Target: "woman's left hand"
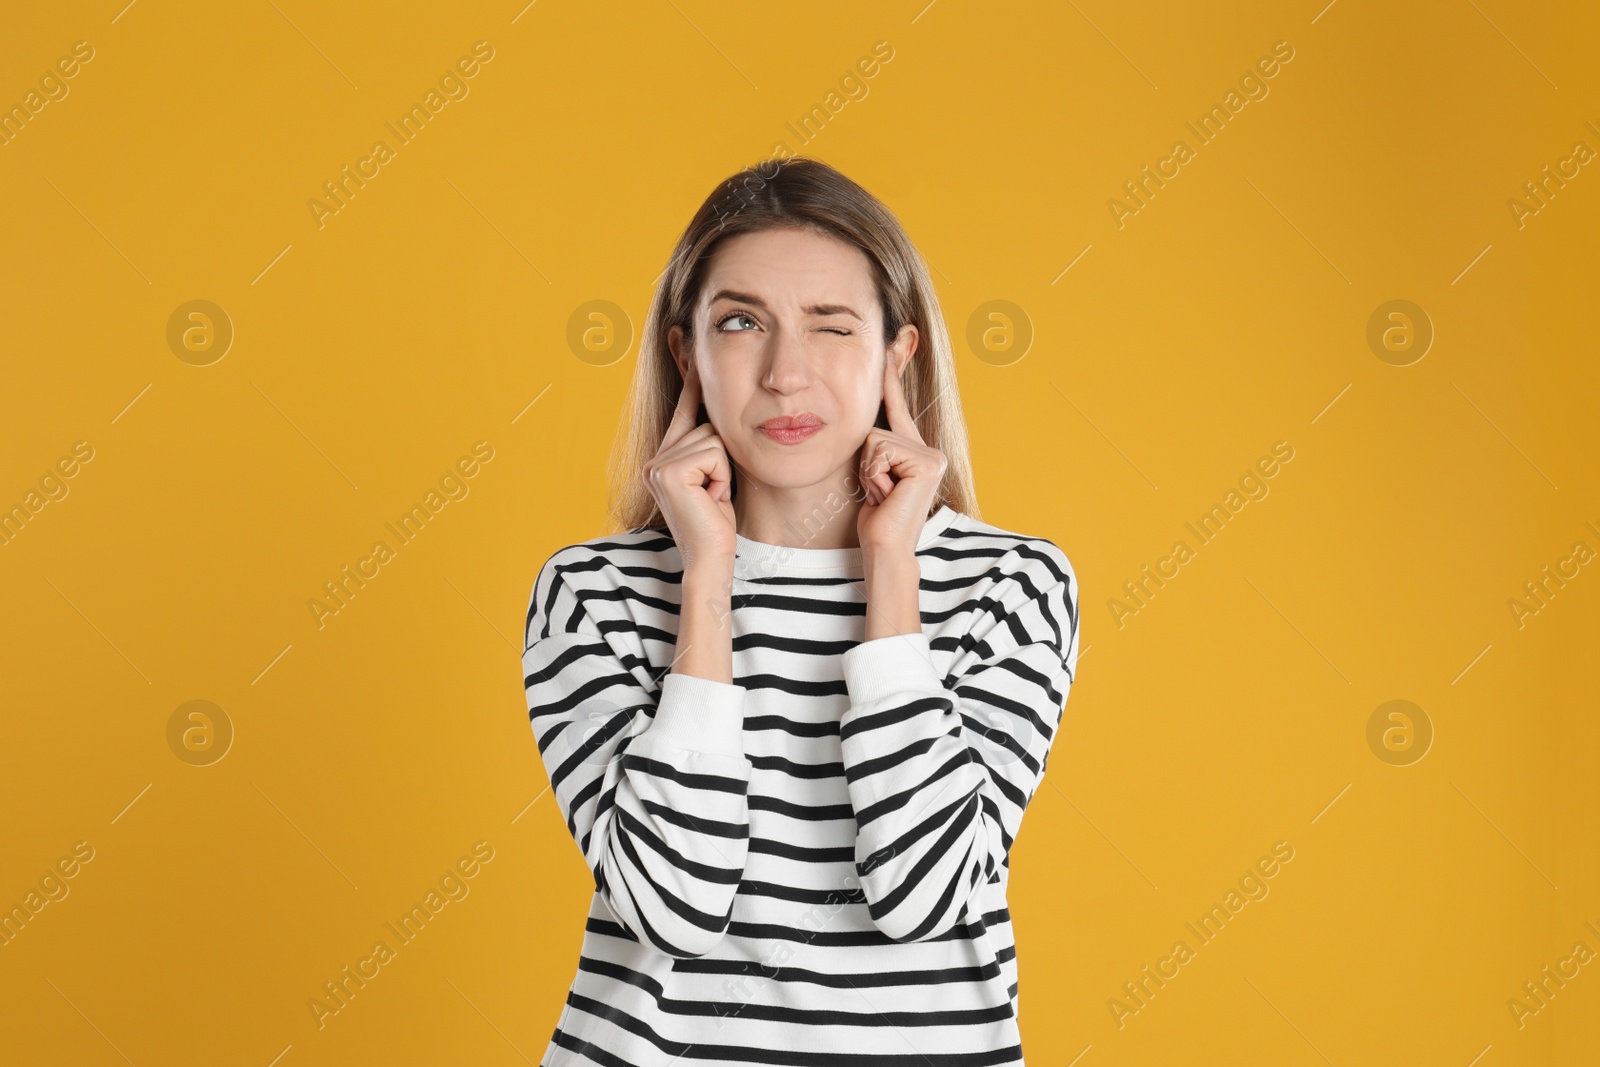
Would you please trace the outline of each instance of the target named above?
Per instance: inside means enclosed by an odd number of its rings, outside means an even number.
[[[906,559],[913,557],[927,518],[937,494],[948,462],[942,451],[925,443],[907,406],[900,378],[891,356],[885,359],[884,400],[889,429],[871,428],[861,450],[860,479],[866,495],[858,515],[859,542],[866,555],[903,553]]]

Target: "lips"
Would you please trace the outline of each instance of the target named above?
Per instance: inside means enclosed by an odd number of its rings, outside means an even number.
[[[796,415],[775,417],[764,422],[756,428],[771,439],[782,444],[798,444],[814,436],[822,427],[822,420],[812,413],[807,412]]]
[[[804,427],[820,427],[821,419],[812,413],[806,412],[796,415],[775,417],[760,424],[759,428],[765,430],[786,430]]]

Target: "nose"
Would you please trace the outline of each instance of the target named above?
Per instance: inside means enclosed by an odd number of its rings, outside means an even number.
[[[802,334],[803,326],[774,332],[768,346],[768,367],[762,383],[768,390],[785,395],[800,391],[811,383],[813,372]]]

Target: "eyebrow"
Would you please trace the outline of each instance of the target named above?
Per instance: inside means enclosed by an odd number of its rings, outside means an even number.
[[[852,316],[863,322],[867,321],[857,312],[848,306],[835,304],[814,304],[803,307],[801,311],[814,316],[823,316],[844,314]],[[762,299],[755,295],[723,289],[713,295],[710,302],[714,303],[718,300],[724,299],[753,305],[765,310],[771,310]]]

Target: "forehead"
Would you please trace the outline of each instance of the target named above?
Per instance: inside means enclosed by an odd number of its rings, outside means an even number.
[[[860,248],[834,237],[809,230],[784,228],[741,234],[720,243],[707,270],[700,300],[705,306],[715,294],[724,289],[760,297],[770,306],[785,311],[816,304],[847,304],[871,320],[878,304],[869,258]]]

